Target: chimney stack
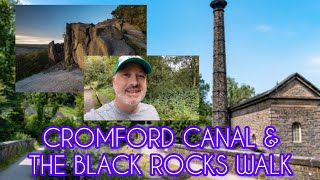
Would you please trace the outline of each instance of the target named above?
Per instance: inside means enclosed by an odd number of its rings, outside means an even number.
[[[224,14],[224,9],[228,3],[224,0],[215,0],[210,3],[210,5],[213,9],[214,19],[214,40],[213,53],[214,51],[213,60],[213,94],[212,92],[213,97],[212,122],[212,126],[220,126],[223,128],[228,125],[227,102],[227,89],[226,66],[226,56],[225,49]]]

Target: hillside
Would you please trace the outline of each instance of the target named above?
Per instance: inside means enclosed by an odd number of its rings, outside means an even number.
[[[46,44],[16,44],[16,55],[27,54],[39,49],[47,49],[48,47],[48,45]]]

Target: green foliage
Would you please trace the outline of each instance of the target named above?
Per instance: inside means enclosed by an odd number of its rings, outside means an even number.
[[[227,77],[227,83],[228,107],[230,107],[237,103],[241,101],[249,98],[253,96],[254,96],[255,92],[254,88],[250,86],[245,84],[241,84],[240,88],[239,85],[235,80],[234,78]]]
[[[79,110],[83,112],[83,106],[77,104],[76,100],[83,104],[83,100],[81,100],[82,95],[74,94],[68,93],[70,94],[54,93],[29,93],[25,95],[25,99],[23,103],[23,107],[31,107],[35,108],[37,113],[30,115],[26,115],[25,121],[22,124],[25,133],[29,134],[39,142],[41,142],[41,136],[42,132],[47,126],[52,125],[62,126],[63,125],[74,127],[74,128],[80,125],[81,121],[74,120],[75,116],[82,118],[84,113],[78,112]],[[54,117],[58,111],[61,106],[63,111],[67,117],[62,118],[62,117]]]
[[[200,93],[199,112],[201,121],[202,120],[211,120],[212,116],[212,107],[210,103],[206,101],[206,98],[208,93],[210,89],[210,88],[209,84],[205,82],[200,74],[199,92]]]
[[[41,142],[41,137],[42,131],[45,127],[46,125],[42,122],[38,121],[38,116],[35,114],[28,116],[25,121],[25,126],[24,131],[25,129],[26,133],[32,135],[30,136],[34,138],[39,142]]]
[[[27,54],[16,55],[16,79],[19,80],[29,76],[40,72],[49,67],[50,63],[48,56],[48,50],[46,49],[39,49]]]
[[[49,122],[51,123],[45,126],[47,126],[51,125],[58,126],[69,126],[75,129],[82,124],[80,123],[79,122],[74,120],[71,118],[65,118],[67,117],[61,118],[63,117],[59,117],[55,119]]]
[[[21,127],[23,119],[23,113],[20,104],[22,98],[22,94],[15,93],[15,33],[15,7],[16,1],[2,0],[0,3],[0,61],[0,119],[0,141],[9,140]]]
[[[79,140],[83,143],[88,143],[90,139],[91,139],[89,134],[82,133],[79,137]]]
[[[111,14],[113,15],[113,17],[129,23],[138,27],[146,34],[146,15],[147,17],[146,10],[146,6],[144,5],[120,5],[114,10],[113,10]]]
[[[59,111],[63,114],[68,117],[81,117],[77,115],[79,114],[78,113],[76,108],[74,107],[68,106],[62,105],[64,106],[59,107]]]
[[[80,93],[76,95],[75,102],[75,108],[77,117],[80,117],[80,122],[83,122],[84,121],[83,117],[84,111],[84,97],[83,93]]]
[[[20,132],[16,132],[12,138],[11,136],[11,140],[18,140],[25,139],[29,139],[32,137],[28,134],[25,134]]]
[[[199,120],[198,109],[199,111],[199,103],[193,101],[197,101],[199,95],[197,89],[191,89],[190,91],[186,91],[182,89],[176,89],[175,91],[169,92],[165,94],[160,94],[162,95],[157,97],[159,98],[153,100],[145,101],[146,102],[153,105],[157,110],[161,120]]]
[[[103,94],[104,95],[105,95],[108,100],[112,100],[115,99],[115,93],[112,87],[113,86],[107,85],[104,86],[98,89],[97,90]]]
[[[153,71],[148,77],[147,83],[148,85],[148,90],[144,102],[154,105],[158,112],[161,120],[199,120],[199,64],[197,57],[191,56],[151,56],[147,57],[143,57],[151,64]]]
[[[116,65],[117,61],[117,57],[113,56],[110,57],[106,56],[87,56],[84,62],[85,67],[84,82],[87,85],[91,85],[95,87],[93,88],[98,88],[105,85],[110,85],[112,81],[112,77],[114,73],[114,69]]]

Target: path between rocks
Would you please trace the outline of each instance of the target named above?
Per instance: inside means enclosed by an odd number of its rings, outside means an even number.
[[[23,79],[16,82],[16,91],[19,92],[82,92],[83,90],[84,85],[83,80],[83,73],[84,72],[79,69],[73,69],[72,71],[64,70],[57,70],[46,73],[42,72]]]
[[[31,159],[27,158],[26,155],[17,160],[14,164],[11,165],[6,169],[0,172],[0,179],[3,180],[7,179],[10,180],[35,180],[36,178],[31,175],[32,165]],[[38,153],[43,151],[44,149],[43,145],[36,150],[32,152],[34,153]]]

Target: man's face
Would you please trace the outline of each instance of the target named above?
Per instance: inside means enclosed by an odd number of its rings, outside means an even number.
[[[112,78],[113,86],[116,96],[123,104],[131,106],[135,106],[137,105],[142,101],[146,94],[146,74],[142,66],[138,64],[134,63],[126,63],[123,68],[119,69],[115,76]]]

